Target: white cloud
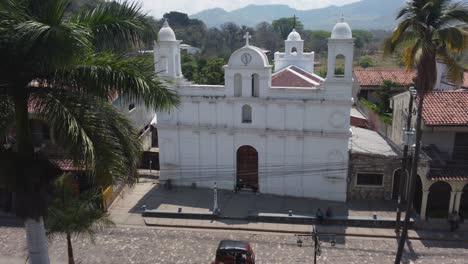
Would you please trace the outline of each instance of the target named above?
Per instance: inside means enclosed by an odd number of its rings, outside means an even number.
[[[136,0],[142,3],[144,10],[149,12],[149,14],[159,18],[165,13],[171,11],[176,11],[191,14],[193,14],[206,9],[219,7],[229,11],[240,8],[250,4],[262,5],[265,4],[284,4],[297,9],[304,10],[325,7],[331,5],[342,5],[358,1],[360,0],[314,0],[316,1],[308,0]]]

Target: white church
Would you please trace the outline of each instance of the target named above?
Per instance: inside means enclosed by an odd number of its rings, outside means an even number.
[[[335,201],[346,201],[348,162],[348,142],[351,135],[350,126],[350,111],[352,104],[352,69],[354,42],[350,27],[343,19],[334,27],[328,43],[328,72],[325,79],[314,73],[314,52],[307,53],[303,51],[304,42],[299,33],[293,30],[285,42],[285,52],[275,52],[274,71],[263,49],[249,44],[250,35],[246,33],[244,46],[232,53],[228,62],[224,67],[225,85],[195,85],[185,80],[181,71],[180,42],[166,21],[159,33],[159,40],[154,48],[156,72],[168,80],[167,84],[181,96],[181,105],[170,112],[158,112],[158,132],[160,151],[160,183],[170,180],[172,184],[189,186],[195,184],[200,187],[213,187],[215,182],[219,188],[230,190],[249,189],[263,193],[301,197],[309,197]],[[344,73],[336,74],[335,67],[337,57],[344,58]]]

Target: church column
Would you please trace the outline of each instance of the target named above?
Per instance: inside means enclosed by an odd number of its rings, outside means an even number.
[[[427,200],[428,201],[429,190],[423,190],[422,199],[421,209],[420,216],[422,220],[426,220]]]
[[[455,195],[456,197],[457,192],[456,192],[452,190],[450,194],[450,198],[448,212],[449,214],[452,213],[454,205]]]
[[[252,78],[251,73],[242,73],[242,97],[252,97]]]
[[[461,197],[462,197],[463,192],[459,191],[460,192],[456,192],[455,197],[454,207],[453,210],[459,212],[460,212]]]

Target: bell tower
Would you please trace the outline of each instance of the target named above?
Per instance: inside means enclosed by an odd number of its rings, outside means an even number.
[[[160,30],[158,34],[158,41],[154,47],[154,60],[156,73],[161,76],[166,77],[173,79],[179,79],[183,78],[181,67],[181,61],[180,46],[181,40],[177,40],[174,32],[165,19],[163,26]]]

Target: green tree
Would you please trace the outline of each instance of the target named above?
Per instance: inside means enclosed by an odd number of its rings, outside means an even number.
[[[48,237],[52,240],[60,235],[65,235],[67,244],[68,264],[75,264],[72,243],[72,237],[88,236],[93,243],[95,232],[107,227],[113,226],[115,224],[108,218],[108,214],[102,209],[102,194],[97,191],[91,190],[83,193],[79,193],[70,175],[64,174],[54,181],[54,186],[53,199],[49,208],[45,222]]]
[[[364,68],[365,68],[369,67],[374,66],[374,62],[372,57],[368,55],[364,55],[366,56],[361,56],[359,59],[359,65]]]
[[[256,26],[254,31],[251,32],[253,35],[252,43],[257,46],[265,49],[270,51],[269,56],[270,54],[271,60],[274,53],[274,52],[278,50],[280,46],[279,43],[280,43],[280,39],[279,34],[276,33],[272,26],[272,25],[267,22],[261,22]]]
[[[0,2],[0,103],[9,112],[0,117],[5,123],[14,124],[16,133],[15,152],[1,153],[0,176],[7,182],[12,182],[16,195],[17,215],[25,220],[30,263],[49,263],[43,218],[46,213],[46,197],[51,177],[58,173],[46,158],[34,152],[31,130],[29,123],[29,111],[33,111],[36,117],[47,122],[57,143],[64,148],[65,156],[73,159],[75,163],[86,167],[97,183],[108,183],[113,180],[131,182],[134,178],[141,150],[137,135],[129,121],[110,104],[109,99],[116,94],[122,95],[132,101],[143,101],[147,106],[162,110],[167,109],[178,103],[177,94],[162,85],[144,59],[125,55],[123,52],[153,41],[155,34],[146,16],[140,12],[140,6],[127,2],[104,2],[91,10],[83,9],[78,13],[65,15],[70,2],[66,0],[5,0]]]
[[[379,114],[383,114],[391,112],[390,105],[390,99],[394,94],[395,93],[393,90],[394,88],[399,86],[400,85],[396,83],[389,80],[384,80],[382,86],[374,93],[378,96],[379,100],[378,104],[377,104],[379,108]]]
[[[357,49],[361,49],[363,48],[371,42],[373,38],[373,34],[371,32],[364,30],[352,30],[352,34],[355,39],[355,46]]]
[[[295,28],[299,32],[303,30],[304,28],[303,24],[296,18],[290,17],[292,18],[282,18],[272,21],[272,25],[274,29],[280,36],[282,40],[285,40],[291,31]]]
[[[224,72],[222,67],[225,65],[225,60],[222,58],[209,58],[206,63],[206,66],[203,67],[200,74],[200,84],[219,85],[224,84]]]
[[[316,53],[326,53],[328,48],[327,44],[328,42],[328,38],[330,38],[331,34],[330,32],[321,30],[315,30],[313,31],[307,31],[305,32],[309,34],[305,34],[304,39],[305,49],[313,51]]]
[[[453,54],[461,54],[467,47],[468,43],[466,30],[461,29],[468,23],[468,10],[465,4],[453,3],[448,0],[410,0],[398,13],[397,18],[398,24],[392,35],[385,43],[385,55],[393,54],[398,48],[402,47],[404,64],[409,72],[415,66],[416,70],[415,87],[418,93],[417,107],[415,151],[411,169],[407,212],[405,218],[395,263],[400,263],[404,246],[407,236],[409,219],[411,211],[417,172],[417,165],[419,160],[420,144],[422,135],[421,122],[422,110],[425,96],[435,85],[437,73],[436,66],[436,58],[447,64],[447,77],[456,84],[462,82],[464,69],[454,58]]]

